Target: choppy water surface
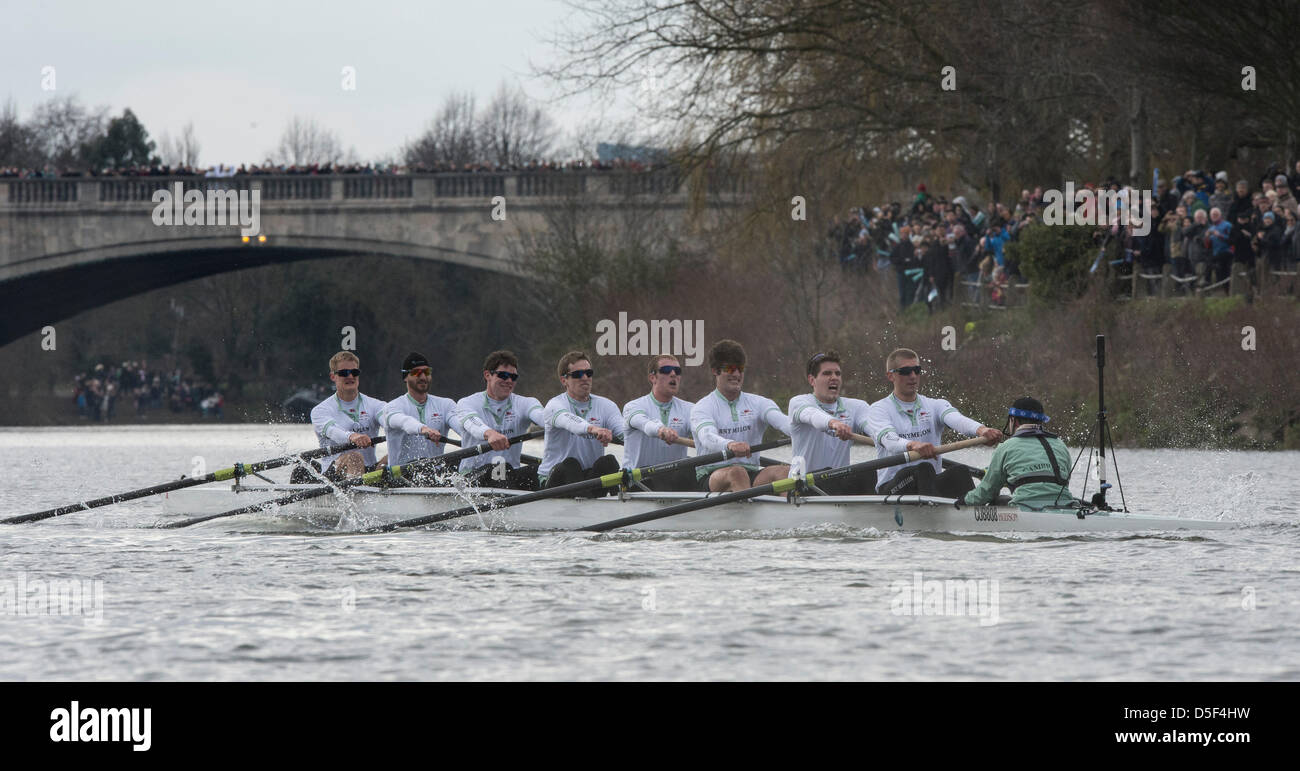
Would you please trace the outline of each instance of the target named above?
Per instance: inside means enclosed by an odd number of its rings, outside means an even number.
[[[413,531],[379,535],[277,532],[275,527],[214,523],[185,530],[153,529],[165,517],[157,498],[0,530],[0,679],[215,680],[542,679],[1300,679],[1300,519],[1300,452],[1120,451],[1120,469],[1131,509],[1161,514],[1234,520],[1240,527],[1200,534],[978,536],[893,534],[828,528],[794,532],[615,535]],[[0,515],[8,516],[165,481],[191,472],[198,456],[209,470],[311,447],[306,427],[0,429]],[[47,596],[52,585],[69,594],[73,578],[86,589],[81,615],[55,615],[31,605],[23,615],[13,598]],[[972,592],[962,614],[935,614],[933,587],[961,579]],[[978,465],[989,452],[965,451],[959,458]]]

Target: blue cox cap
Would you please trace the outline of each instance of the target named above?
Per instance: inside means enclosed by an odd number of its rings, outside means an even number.
[[[1008,408],[1008,415],[1045,424],[1050,421],[1050,417],[1045,414],[1042,404],[1035,399],[1028,397],[1023,397],[1016,400],[1012,407]]]

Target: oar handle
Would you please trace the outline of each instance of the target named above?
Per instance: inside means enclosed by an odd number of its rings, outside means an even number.
[[[293,462],[299,459],[307,460],[336,454],[356,449],[362,449],[350,441],[333,445],[248,465],[249,469],[258,471],[267,470]],[[386,441],[385,437],[371,437],[371,447]]]
[[[985,474],[985,470],[949,459],[944,459],[943,464],[950,467],[954,466],[966,469],[972,475],[982,479]],[[851,433],[851,440],[857,443],[869,446],[876,446],[874,440],[870,437],[856,433]]]

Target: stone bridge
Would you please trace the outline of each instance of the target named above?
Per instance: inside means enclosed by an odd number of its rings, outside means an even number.
[[[482,270],[514,272],[510,243],[519,232],[545,225],[544,211],[579,196],[583,205],[640,206],[683,216],[689,207],[733,204],[742,196],[736,181],[715,178],[685,179],[675,172],[548,171],[532,172],[395,175],[285,175],[281,176],[0,179],[0,346],[87,309],[150,290],[214,274],[280,262],[350,255],[375,255],[443,261]],[[235,204],[242,196],[250,207],[256,193],[259,229],[241,226]]]

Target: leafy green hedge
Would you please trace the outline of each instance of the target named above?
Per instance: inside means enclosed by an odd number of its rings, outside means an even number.
[[[1008,260],[1018,262],[1021,273],[1029,280],[1031,294],[1036,298],[1052,301],[1072,300],[1083,295],[1088,283],[1089,269],[1096,257],[1096,248],[1092,239],[1093,228],[1083,226],[1054,226],[1035,224],[1021,230],[1016,241],[1008,243],[1005,248]]]

